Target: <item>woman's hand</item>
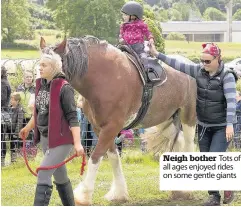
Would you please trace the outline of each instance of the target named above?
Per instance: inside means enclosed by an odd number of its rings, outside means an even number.
[[[230,125],[226,127],[226,136],[227,142],[231,141],[233,139],[234,135],[234,130],[233,125]]]
[[[28,127],[26,125],[25,127],[21,129],[19,133],[19,137],[22,139],[26,139],[28,136],[30,131]]]
[[[84,149],[82,145],[83,144],[75,144],[74,147],[77,157],[82,156],[84,153]]]
[[[70,129],[72,133],[73,136],[74,146],[75,151],[78,157],[84,154],[84,149],[81,143],[80,132],[80,127],[78,126],[74,126],[76,127],[71,127]]]

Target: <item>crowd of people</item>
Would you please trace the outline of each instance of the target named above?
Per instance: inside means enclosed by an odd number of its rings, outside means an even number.
[[[34,77],[32,71],[24,71],[23,83],[18,86],[16,90],[13,90],[11,87],[7,77],[7,71],[5,67],[1,65],[1,126],[1,165],[4,166],[5,164],[5,160],[7,148],[6,142],[8,137],[10,141],[10,146],[11,162],[15,162],[17,155],[17,149],[20,149],[22,146],[22,142],[20,141],[18,133],[20,132],[21,128],[23,128],[30,119],[32,115],[31,108],[29,104],[32,96],[34,96],[35,90],[34,81]],[[33,139],[32,135],[31,133],[29,139]]]

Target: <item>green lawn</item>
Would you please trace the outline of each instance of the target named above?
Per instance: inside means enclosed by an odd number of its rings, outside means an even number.
[[[39,58],[40,54],[41,53],[37,50],[5,50],[5,49],[1,51],[1,59],[22,59],[20,58],[34,59]]]
[[[169,196],[169,192],[159,192],[159,164],[147,155],[143,156],[139,151],[125,153],[122,159],[124,173],[126,178],[130,196],[130,200],[124,203],[107,202],[103,197],[109,190],[112,180],[112,172],[108,160],[104,159],[100,166],[96,181],[93,201],[93,205],[104,206],[112,205],[137,206],[141,205],[160,206],[194,206],[201,205],[207,196],[207,192],[193,192],[193,199],[189,200],[171,200]],[[2,168],[2,177],[1,181],[2,185],[1,196],[2,206],[32,206],[36,181],[36,177],[31,174],[30,173],[21,159],[17,164]],[[69,175],[72,181],[73,187],[76,187],[82,178],[79,174],[81,160],[77,158],[67,165]],[[56,206],[61,205],[61,202],[54,187],[53,195],[50,204],[52,206]],[[236,198],[232,205],[237,206],[241,206],[241,194],[240,192],[236,194]],[[41,160],[40,155],[35,162],[31,162],[30,164],[35,170]]]
[[[186,41],[165,41],[166,45],[165,44],[166,52],[167,53],[169,54],[174,53],[179,53],[186,56],[195,55],[199,55],[201,51],[202,47],[202,42],[189,42],[189,43]],[[240,47],[241,49],[241,43],[225,43],[221,42],[223,43],[217,43],[221,50],[222,50],[222,54],[225,56],[241,56],[241,52]]]

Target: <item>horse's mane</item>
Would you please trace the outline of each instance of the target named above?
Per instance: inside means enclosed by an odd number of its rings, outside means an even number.
[[[100,41],[97,37],[91,36],[85,36],[81,38],[70,38],[67,40],[67,44],[68,50],[66,55],[64,55],[63,60],[63,69],[66,76],[68,80],[70,80],[74,77],[76,77],[81,78],[86,72],[88,68],[88,61],[89,59],[88,48],[93,47],[97,50],[102,49],[100,48],[104,48],[109,44],[105,41]]]

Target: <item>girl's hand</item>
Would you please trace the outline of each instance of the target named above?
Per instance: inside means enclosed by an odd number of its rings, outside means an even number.
[[[119,41],[120,44],[125,44],[125,42],[123,38],[120,38]]]
[[[149,46],[153,45],[154,43],[154,39],[152,37],[149,41]]]

